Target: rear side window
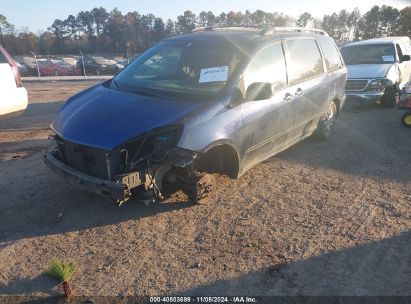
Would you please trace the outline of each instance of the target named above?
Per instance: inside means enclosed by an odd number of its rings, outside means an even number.
[[[289,80],[289,84],[294,84],[314,77],[320,75],[324,72],[322,58],[316,42],[314,39],[298,39],[294,40],[287,40],[287,65]]]
[[[321,48],[322,49],[326,65],[328,71],[331,71],[339,68],[343,65],[342,64],[339,52],[335,44],[332,40],[331,38],[324,36],[319,36],[317,39]]]
[[[284,54],[282,46],[280,42],[272,44],[261,49],[255,56],[250,63],[246,72],[244,75],[245,84],[245,88],[248,88],[249,85],[256,82],[264,82],[271,83],[275,89],[279,89],[287,85],[287,77]]]
[[[7,59],[1,50],[0,48],[0,64],[4,63],[8,63],[8,60]]]

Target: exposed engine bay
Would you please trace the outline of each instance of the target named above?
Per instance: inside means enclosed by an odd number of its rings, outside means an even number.
[[[138,196],[147,204],[158,199],[163,200],[163,187],[165,183],[178,183],[178,187],[182,189],[192,201],[198,201],[204,198],[211,192],[215,182],[213,176],[198,171],[196,167],[196,161],[201,157],[200,153],[176,147],[177,141],[181,134],[182,128],[178,126],[152,130],[110,151],[67,141],[56,135],[50,137],[53,146],[44,158],[47,165],[56,172],[69,179],[72,183],[82,186],[88,190],[103,196],[115,202],[120,205],[126,201],[132,196]]]

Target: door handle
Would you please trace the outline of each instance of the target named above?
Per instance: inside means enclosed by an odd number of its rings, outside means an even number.
[[[295,93],[296,96],[302,96],[303,94],[303,90],[300,88],[299,87]]]
[[[285,101],[290,101],[292,99],[293,95],[289,93],[286,93],[283,99]]]

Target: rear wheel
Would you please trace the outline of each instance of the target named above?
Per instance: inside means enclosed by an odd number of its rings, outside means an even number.
[[[384,94],[381,98],[381,105],[386,108],[394,108],[397,102],[397,98],[398,86],[396,85],[392,85],[394,86],[387,87]]]
[[[409,111],[405,113],[402,118],[402,124],[406,127],[411,128],[411,111]]]
[[[326,140],[329,139],[333,131],[335,124],[338,112],[337,110],[337,106],[335,101],[331,101],[328,107],[327,111],[321,118],[317,127],[317,129],[315,133],[316,137],[322,140]]]

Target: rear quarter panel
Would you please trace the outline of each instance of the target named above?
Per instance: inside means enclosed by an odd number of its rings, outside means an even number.
[[[340,110],[343,106],[346,98],[345,91],[347,79],[347,69],[345,66],[339,69],[328,73],[327,81],[329,84],[329,101],[337,99],[339,102]]]

